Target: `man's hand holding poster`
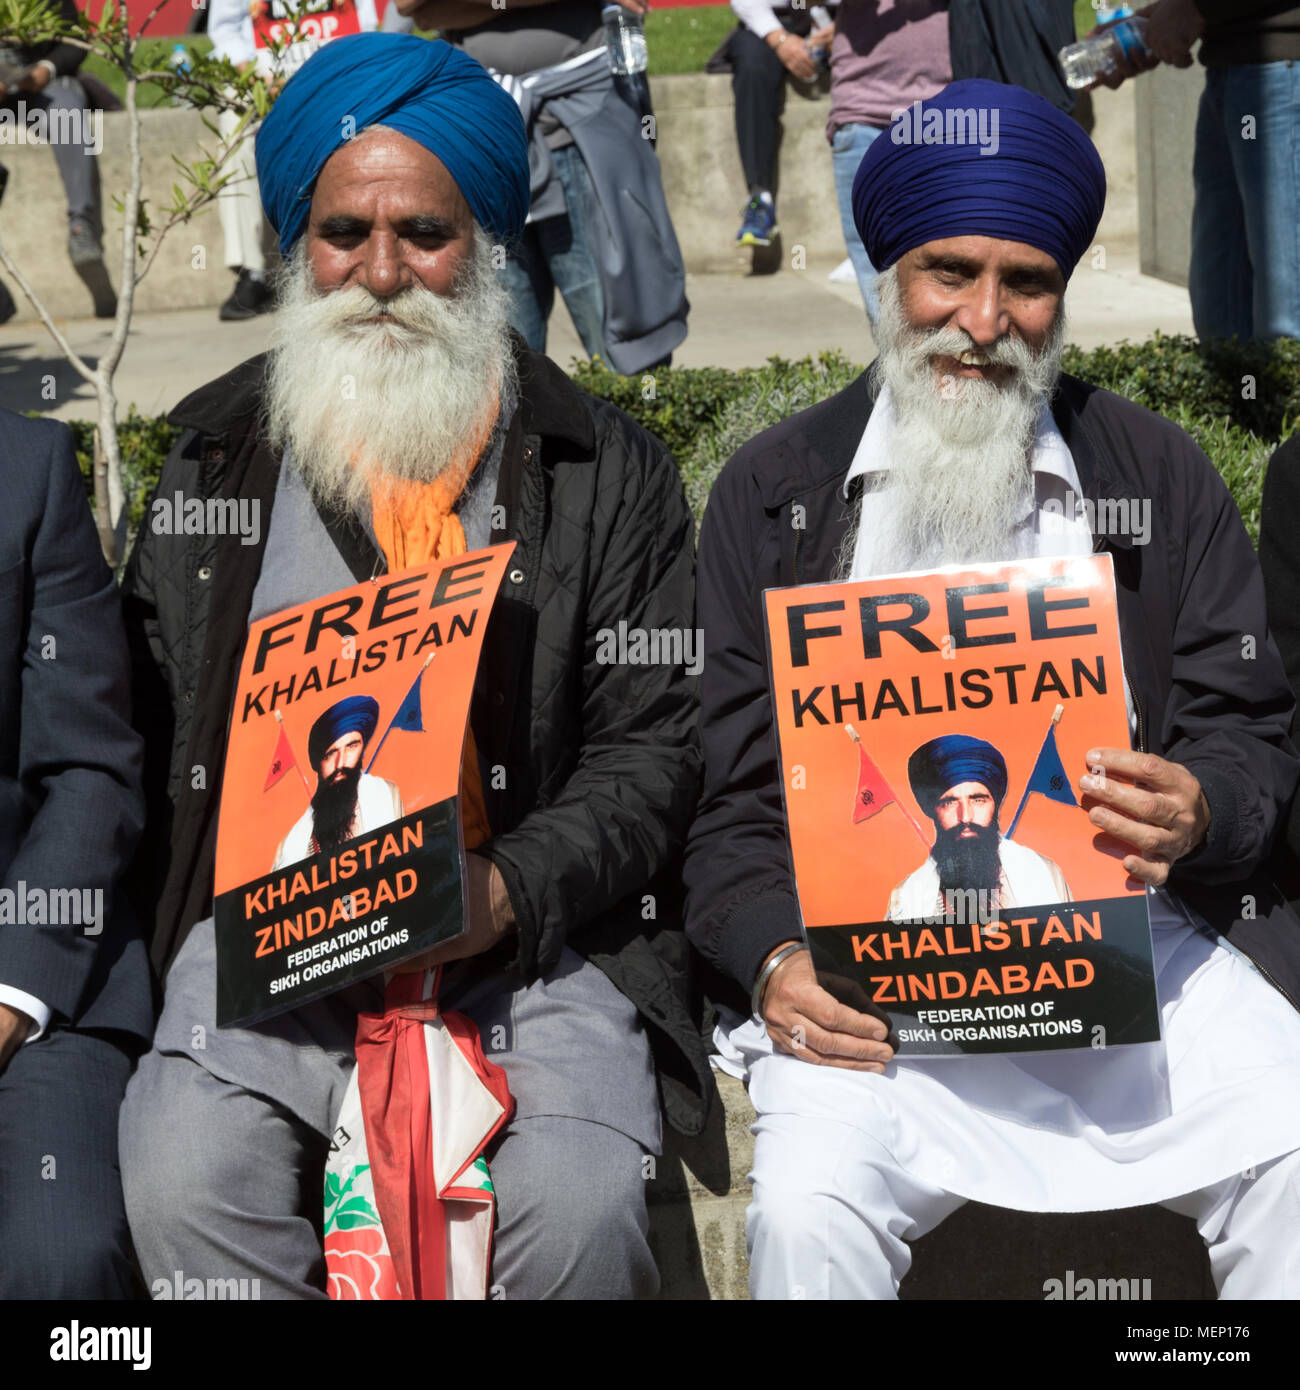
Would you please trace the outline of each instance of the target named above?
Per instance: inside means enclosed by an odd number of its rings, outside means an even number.
[[[1108,555],[968,567],[766,592],[769,654],[791,852],[805,932],[819,973],[842,1001],[891,1018],[900,1056],[1033,1051],[1153,1042],[1160,1039],[1145,889],[1123,867],[1133,848],[1095,829],[1087,813],[1093,801],[1079,785],[1089,750],[1130,746],[1113,576]]]
[[[370,581],[252,623],[239,674],[222,786],[215,875],[219,1026],[245,1024],[297,1006],[418,955],[466,930],[460,772],[470,702],[484,633],[511,549],[503,545]]]

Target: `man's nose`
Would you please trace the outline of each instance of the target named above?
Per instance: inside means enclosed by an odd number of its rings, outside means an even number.
[[[1011,317],[1004,306],[1001,288],[995,276],[985,276],[976,281],[955,315],[955,325],[967,333],[978,348],[982,350],[991,347],[1011,329]]]
[[[401,254],[398,238],[393,233],[376,230],[367,238],[358,279],[376,298],[385,299],[392,297],[409,287],[413,278]]]

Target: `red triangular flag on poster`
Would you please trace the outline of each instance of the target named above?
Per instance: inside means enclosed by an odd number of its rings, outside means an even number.
[[[263,790],[267,791],[296,766],[296,761],[283,724],[281,724],[272,761]]]
[[[860,769],[853,809],[853,823],[857,824],[870,818],[897,799],[886,781],[868,754],[864,745],[859,741]]]

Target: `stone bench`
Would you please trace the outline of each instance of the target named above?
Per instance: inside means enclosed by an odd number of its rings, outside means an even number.
[[[914,1265],[899,1291],[904,1299],[1043,1299],[1046,1280],[1089,1279],[1123,1280],[1125,1291],[1142,1291],[1141,1280],[1149,1279],[1153,1300],[1201,1300],[1215,1297],[1206,1252],[1192,1221],[1156,1206],[1108,1212],[1066,1215],[1023,1213],[969,1203],[931,1233],[914,1243]],[[731,1077],[718,1076],[721,1105],[715,1107],[707,1133],[692,1141],[669,1135],[650,1190],[650,1240],[661,1270],[661,1299],[748,1299],[744,1222],[749,1193],[746,1177],[752,1163],[753,1139],[748,1129],[755,1116],[743,1086]]]

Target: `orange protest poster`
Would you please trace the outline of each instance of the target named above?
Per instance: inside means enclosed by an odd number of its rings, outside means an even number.
[[[1130,848],[1092,826],[1078,781],[1090,748],[1130,746],[1111,557],[1094,555],[964,567],[765,592],[771,684],[792,863],[805,933],[817,966],[844,1000],[890,1017],[902,1056],[1034,1051],[1156,1042],[1160,1037],[1145,889],[1122,866]]]
[[[271,615],[250,625],[236,690],[221,791],[215,874],[219,1027],[250,1023],[300,1005],[409,958],[465,931],[460,780],[468,712],[484,634],[513,543],[400,572]]]

